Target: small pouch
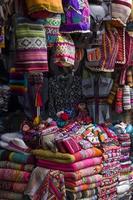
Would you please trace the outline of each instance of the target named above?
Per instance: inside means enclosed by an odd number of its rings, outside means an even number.
[[[75,58],[75,46],[73,41],[70,35],[69,35],[62,34],[58,35],[55,46],[54,62],[57,66],[58,65],[61,67],[69,67],[74,66]]]

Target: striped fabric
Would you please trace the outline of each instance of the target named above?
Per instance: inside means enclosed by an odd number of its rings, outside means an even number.
[[[112,16],[113,18],[118,20],[122,25],[126,25],[126,23],[131,13],[132,4],[132,0],[113,0],[112,3]]]
[[[125,85],[123,89],[123,106],[124,110],[130,110],[131,108],[131,100],[130,91],[130,87],[127,85]]]
[[[47,72],[48,70],[47,52],[46,39],[46,35],[43,26],[39,24],[27,23],[18,23],[16,29],[16,71],[22,72],[37,71]]]

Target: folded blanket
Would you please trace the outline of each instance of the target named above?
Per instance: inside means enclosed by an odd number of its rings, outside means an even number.
[[[66,171],[70,172],[73,171],[77,171],[81,169],[87,168],[93,166],[98,165],[102,163],[102,157],[95,157],[97,158],[84,159],[86,160],[76,162],[74,163],[67,164],[57,163],[51,161],[43,160],[38,160],[37,162],[37,166],[44,167],[50,169],[56,169],[62,171]]]
[[[85,184],[75,187],[69,187],[69,185],[66,185],[67,191],[74,192],[78,192],[90,189],[93,189],[98,187],[101,186],[101,182],[96,182],[98,183],[89,184]]]
[[[18,164],[14,162],[6,161],[0,161],[0,168],[10,169],[14,169],[23,171],[27,171],[31,172],[34,168],[35,166],[31,164]]]
[[[117,191],[116,187],[113,187],[109,189],[103,188],[105,187],[101,188],[99,186],[98,191],[99,198],[100,197],[113,193],[117,192]]]
[[[25,183],[9,182],[0,180],[0,190],[6,190],[19,193],[24,193],[25,190],[27,186],[27,184]]]
[[[77,180],[81,179],[83,177],[89,176],[100,173],[102,170],[102,165],[97,165],[95,166],[94,166],[83,169],[80,170],[75,172],[66,172],[64,173],[65,179],[71,179],[76,181]]]
[[[96,195],[97,192],[96,189],[90,189],[92,190],[87,190],[79,192],[74,192],[76,193],[72,192],[67,191],[67,193],[66,191],[68,199],[75,200],[83,198],[88,198],[92,196]]]
[[[120,194],[124,193],[128,191],[129,191],[130,187],[130,185],[128,184],[125,184],[117,186],[117,193]]]
[[[21,133],[17,132],[12,132],[14,133],[6,133],[1,135],[0,138],[1,140],[8,143],[16,138],[18,138],[22,139],[22,137],[23,137]]]
[[[10,181],[19,182],[28,182],[31,174],[29,172],[16,170],[12,169],[4,169],[0,168],[0,180]]]
[[[3,200],[5,199],[10,200],[24,200],[24,198],[23,194],[13,192],[9,192],[4,190],[0,190],[0,199]]]
[[[32,151],[33,155],[34,155],[41,158],[41,159],[55,161],[53,162],[64,163],[71,163],[86,159],[87,158],[98,157],[102,155],[102,151],[100,149],[93,147],[95,148],[91,148],[86,150],[82,150],[74,154],[63,153],[57,152],[58,153],[51,152],[53,151],[39,149],[35,150]]]
[[[112,176],[104,178],[102,180],[102,187],[105,186],[113,184],[117,182],[118,181],[118,177],[116,176]]]
[[[98,175],[89,176],[85,177],[81,177],[83,178],[77,181],[73,181],[72,179],[65,179],[66,186],[67,185],[69,185],[69,187],[74,187],[79,186],[85,184],[89,184],[96,183],[102,181],[102,175],[96,174]]]
[[[12,152],[7,150],[0,150],[0,161],[9,161],[21,164],[33,164],[35,163],[35,159],[32,155],[28,154],[25,154],[16,152]]]

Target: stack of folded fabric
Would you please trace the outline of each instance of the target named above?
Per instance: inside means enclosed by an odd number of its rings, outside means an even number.
[[[129,135],[126,131],[126,127],[127,125],[123,123],[115,125],[116,130],[118,135],[119,142],[121,146],[121,157],[120,162],[121,166],[120,170],[119,183],[117,187],[118,199],[125,198],[130,199],[132,194],[131,195],[132,171],[132,161],[130,159],[130,154],[131,142],[130,133]]]
[[[24,192],[26,189],[32,172],[35,166],[35,160],[33,156],[29,153],[27,153],[28,149],[30,149],[26,146],[21,138],[19,133],[8,133],[6,134],[1,135],[0,146],[0,199],[19,200],[23,200],[25,199]]]
[[[98,192],[99,200],[109,200],[107,199],[113,200],[117,199],[117,192],[118,178],[120,166],[120,157],[121,153],[120,150],[120,146],[118,146],[118,142],[117,137],[114,132],[104,125],[99,127],[99,137],[101,141],[101,145],[104,153],[103,154],[104,161],[103,162],[103,168],[102,172],[103,178],[101,187],[98,188]],[[101,129],[101,133],[100,131]]]
[[[58,136],[57,135],[55,141],[58,152],[53,152],[50,150],[38,149],[32,150],[33,155],[35,155],[37,160],[37,165],[44,168],[63,171],[65,178],[65,184],[67,192],[67,199],[82,199],[86,198],[93,199],[97,199],[97,195],[96,188],[101,185],[102,180],[102,176],[100,173],[102,169],[102,152],[99,148],[95,147],[94,142],[96,145],[100,143],[99,142],[92,132],[93,125],[89,126],[85,125],[80,125],[76,123],[68,124],[65,128],[62,128]],[[60,153],[59,151],[60,148]]]

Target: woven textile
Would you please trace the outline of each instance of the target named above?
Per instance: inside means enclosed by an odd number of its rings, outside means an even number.
[[[89,5],[87,0],[68,0],[64,0],[62,1],[64,8],[64,14],[62,14],[62,21],[60,29],[60,32],[66,33],[81,32],[89,32],[90,30],[90,10]]]
[[[131,100],[130,91],[130,87],[127,85],[125,85],[123,89],[123,106],[124,110],[130,110],[131,108]]]
[[[28,11],[29,14],[39,11],[44,11],[44,10],[55,13],[63,13],[63,9],[62,2],[61,0],[52,1],[54,0],[26,0],[26,3]]]
[[[132,1],[133,0],[113,0],[112,3],[112,16],[113,18],[118,20],[122,25],[125,25],[131,13]]]
[[[47,72],[48,70],[47,53],[46,38],[46,34],[44,30],[43,25],[39,24],[32,23],[18,22],[17,26],[16,27],[16,61],[15,65],[16,71],[22,72],[37,71]]]

